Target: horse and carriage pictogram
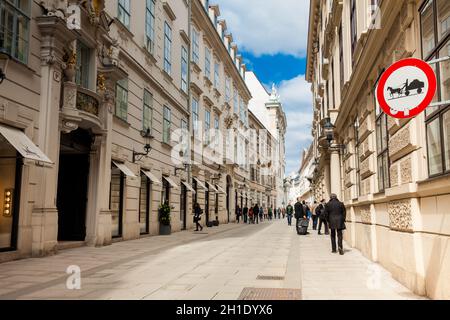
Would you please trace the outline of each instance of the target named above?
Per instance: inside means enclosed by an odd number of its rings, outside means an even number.
[[[412,91],[416,90],[417,94],[421,94],[422,93],[425,86],[425,83],[416,79],[410,82],[409,84],[409,80],[406,80],[406,81],[401,88],[396,88],[388,87],[387,89],[390,93],[391,98],[394,99],[394,95],[397,94],[397,98],[400,98],[404,96],[402,95],[408,96],[410,95]]]

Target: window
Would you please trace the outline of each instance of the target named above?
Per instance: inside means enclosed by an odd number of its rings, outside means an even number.
[[[205,0],[205,9],[208,13],[209,7],[209,0]]]
[[[192,110],[192,122],[194,137],[198,137],[199,132],[198,128],[199,118],[199,109],[198,100],[194,98],[192,98],[191,106]]]
[[[204,139],[205,145],[209,145],[210,143],[210,138],[211,120],[211,115],[210,111],[206,110],[205,111],[205,122],[204,135]]]
[[[219,133],[220,135],[219,127],[220,123],[219,122],[219,117],[217,116],[216,115],[214,121],[214,125],[215,133],[214,131],[215,143],[216,147],[218,147],[220,143],[220,138]]]
[[[121,119],[125,121],[127,121],[127,117],[128,111],[127,113],[128,97],[128,79],[123,79],[118,81],[117,80],[116,89],[116,102],[115,115]]]
[[[430,60],[450,56],[450,32],[449,28],[450,4],[447,0],[430,0],[425,2],[420,11],[421,19],[422,53],[424,60]],[[450,172],[450,104],[427,108],[425,113],[426,117],[426,122],[428,162],[429,176],[435,176]],[[434,101],[446,101],[450,100],[450,59],[433,65],[435,70],[438,82],[438,89]]]
[[[343,46],[343,37],[342,22],[339,29],[339,52],[340,72],[340,91],[342,92],[343,87],[344,83],[344,65]],[[342,96],[341,99],[342,101]]]
[[[122,24],[128,28],[130,28],[130,0],[119,0],[118,3],[118,19]]]
[[[216,62],[214,65],[214,87],[217,89],[219,89],[220,85],[220,66],[219,62]]]
[[[211,79],[211,51],[210,49],[206,47],[205,50],[205,76],[209,79]]]
[[[182,45],[181,52],[181,88],[183,92],[187,93],[188,86],[187,81],[188,83],[188,56],[187,49],[183,46]]]
[[[225,85],[225,99],[226,103],[230,103],[231,97],[231,81],[230,77],[227,76],[226,78]]]
[[[77,85],[84,88],[89,89],[90,68],[91,54],[91,50],[81,42],[77,41],[76,66],[76,70],[75,81]]]
[[[193,27],[192,38],[192,56],[193,62],[197,64],[197,66],[200,62],[199,53],[199,38],[200,36],[198,31],[194,28]]]
[[[185,157],[189,158],[188,150],[189,148],[189,129],[188,122],[184,119],[182,119],[181,122],[182,135],[180,138],[183,153]]]
[[[170,136],[171,124],[171,109],[166,106],[164,106],[163,115],[163,143],[165,143],[169,144],[170,142],[171,134]]]
[[[237,114],[238,114],[239,106],[239,97],[238,92],[236,87],[234,87],[233,99],[234,113]]]
[[[378,186],[379,192],[383,192],[390,187],[390,175],[389,171],[390,167],[389,152],[389,136],[387,124],[387,115],[383,112],[382,112],[377,100],[374,97],[376,108],[376,127],[377,149],[377,157],[378,179]],[[375,85],[375,93],[377,87]]]
[[[356,4],[356,0],[351,0],[350,3],[350,12],[351,32],[351,39],[352,57],[353,55],[356,47],[357,41],[357,19]]]
[[[170,185],[168,181],[163,177],[162,184],[161,198],[161,202],[162,204],[167,203],[165,204],[170,204]]]
[[[164,45],[164,70],[167,74],[171,75],[171,60],[172,34],[172,30],[170,26],[169,26],[167,22],[165,22],[164,31],[164,40],[165,38]]]
[[[146,47],[149,52],[153,54],[154,50],[155,24],[155,0],[146,0]]]
[[[30,0],[9,0],[0,2],[0,50],[8,54],[12,57],[26,64],[28,62],[29,40],[30,4]]]
[[[123,173],[113,164],[111,170],[110,195],[109,208],[111,212],[111,230],[113,238],[120,237],[122,234],[123,206],[124,194],[124,189],[125,177]]]
[[[356,118],[354,123],[354,127],[355,147],[355,154],[356,180],[356,190],[357,194],[356,198],[357,198],[363,194],[361,187],[360,164],[360,158],[359,149],[360,145],[359,130],[359,122],[358,118]]]
[[[151,93],[148,90],[144,89],[143,106],[143,131],[145,132],[149,131],[151,134],[152,130],[153,112],[153,97]]]
[[[245,118],[245,106],[244,101],[241,97],[240,100],[240,105],[239,116],[241,121],[244,122]]]

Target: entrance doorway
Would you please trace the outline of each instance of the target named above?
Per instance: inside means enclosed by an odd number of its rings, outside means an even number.
[[[89,132],[82,129],[79,129],[68,134],[61,134],[61,145],[59,163],[57,198],[58,218],[58,241],[84,241],[86,236],[86,216],[89,167],[89,157],[92,141],[92,136]]]
[[[187,189],[185,185],[183,183],[181,186],[180,205],[180,216],[181,228],[182,230],[186,230],[187,228]]]
[[[207,191],[206,189],[205,194],[205,215],[206,223],[210,222],[209,217],[210,202],[209,197],[209,184],[206,184]]]

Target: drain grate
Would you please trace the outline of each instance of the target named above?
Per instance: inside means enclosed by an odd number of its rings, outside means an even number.
[[[290,289],[268,288],[244,288],[239,297],[238,300],[302,300],[301,295],[301,290],[297,289]]]
[[[257,280],[283,280],[286,278],[283,276],[270,276],[258,275]]]

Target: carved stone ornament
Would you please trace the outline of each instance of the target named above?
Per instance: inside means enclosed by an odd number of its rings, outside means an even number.
[[[390,228],[394,230],[403,231],[412,231],[412,227],[411,202],[410,200],[400,201],[390,202],[388,205],[388,212],[390,220]]]

